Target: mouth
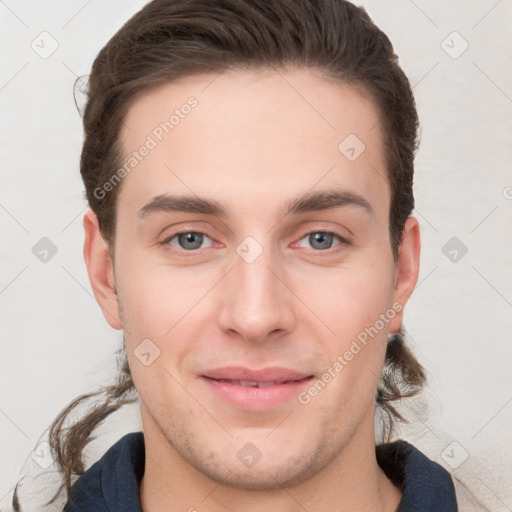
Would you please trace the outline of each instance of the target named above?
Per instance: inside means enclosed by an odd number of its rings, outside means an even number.
[[[254,370],[243,367],[228,367],[211,370],[200,376],[210,391],[225,404],[238,409],[260,411],[280,407],[296,397],[298,393],[314,379],[313,375],[291,369],[276,367]]]
[[[228,383],[232,385],[245,387],[250,388],[267,388],[278,385],[294,383],[299,381],[294,380],[278,381],[247,381],[224,379],[211,379],[220,382],[224,382]]]

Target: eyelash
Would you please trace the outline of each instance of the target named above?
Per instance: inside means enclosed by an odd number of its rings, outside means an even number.
[[[298,241],[300,241],[312,234],[323,233],[321,234],[331,235],[339,241],[339,244],[333,248],[325,249],[324,250],[310,249],[317,255],[325,254],[330,255],[335,254],[344,248],[344,246],[350,245],[350,242],[344,237],[336,232],[324,230],[314,230],[304,234]],[[159,244],[169,251],[181,253],[182,256],[189,252],[188,256],[192,256],[196,255],[200,249],[189,250],[189,251],[171,246],[170,241],[172,240],[181,234],[186,234],[191,233],[196,234],[205,235],[213,241],[215,240],[206,232],[202,231],[184,229],[173,233]]]

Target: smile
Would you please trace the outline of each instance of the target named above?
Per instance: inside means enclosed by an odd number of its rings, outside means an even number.
[[[307,386],[313,378],[313,375],[289,369],[276,367],[259,370],[253,370],[243,367],[229,367],[209,371],[201,375],[201,379],[206,385],[208,390],[221,402],[234,408],[255,411],[260,411],[277,408],[284,405],[295,398],[297,393]]]

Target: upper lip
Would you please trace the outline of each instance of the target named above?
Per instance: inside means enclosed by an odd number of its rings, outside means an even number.
[[[206,371],[201,376],[217,380],[247,381],[256,382],[275,382],[298,381],[312,376],[313,375],[295,370],[282,367],[270,367],[256,370],[245,367],[237,366],[229,366],[231,367],[218,368]]]

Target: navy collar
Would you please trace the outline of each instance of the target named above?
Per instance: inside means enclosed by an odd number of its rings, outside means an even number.
[[[139,486],[145,469],[145,452],[144,437],[142,431],[125,435],[109,449],[101,459],[94,464],[77,480],[72,489],[70,498],[62,512],[142,512],[139,496]],[[417,511],[454,512],[458,510],[453,482],[448,472],[438,464],[429,459],[413,446],[405,441],[401,440],[377,446],[376,451],[378,463],[391,481],[403,490],[403,498],[396,512],[413,512]]]
[[[449,473],[437,463],[432,461],[412,445],[402,440],[376,446],[376,454],[378,463],[389,479],[403,491],[403,497],[396,512],[410,512],[417,511],[454,512],[458,510],[454,485]]]

